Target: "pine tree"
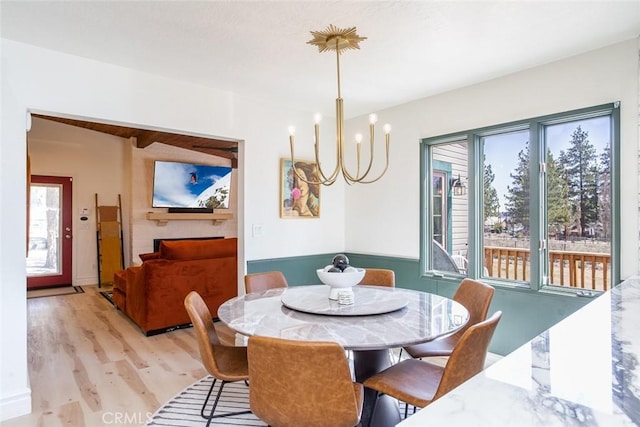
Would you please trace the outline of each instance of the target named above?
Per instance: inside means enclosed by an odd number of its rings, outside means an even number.
[[[548,150],[546,163],[547,195],[547,213],[548,229],[550,233],[555,232],[555,233],[564,232],[566,237],[571,219],[571,206],[568,199],[568,185],[566,179],[562,170],[554,158],[550,150]]]
[[[492,170],[492,166],[486,162],[486,155],[483,160],[484,170],[484,183],[483,187],[484,191],[484,218],[495,217],[499,215],[500,204],[497,191],[492,185],[495,178],[495,175]]]
[[[521,224],[528,233],[530,223],[529,208],[529,185],[530,181],[529,172],[529,142],[527,141],[524,149],[518,153],[518,160],[516,168],[510,175],[513,181],[511,186],[507,186],[506,203],[506,209],[508,220],[512,225]]]
[[[583,131],[579,125],[571,135],[570,148],[566,151],[560,151],[559,162],[561,167],[565,170],[568,188],[568,198],[571,204],[574,221],[581,235],[585,235],[588,228],[596,225],[598,218],[598,195],[596,153],[594,146],[589,142],[588,131]]]
[[[610,163],[611,159],[611,149],[609,145],[606,145],[603,152],[600,156],[598,178],[599,176],[598,187],[598,209],[599,229],[602,238],[609,240],[611,236],[611,167]]]

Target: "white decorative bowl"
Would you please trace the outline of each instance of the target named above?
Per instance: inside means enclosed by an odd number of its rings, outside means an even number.
[[[329,298],[333,300],[338,300],[338,293],[341,291],[351,291],[350,288],[358,284],[363,278],[366,270],[361,268],[355,268],[356,271],[348,272],[327,272],[322,269],[317,269],[316,272],[321,282],[331,288]]]

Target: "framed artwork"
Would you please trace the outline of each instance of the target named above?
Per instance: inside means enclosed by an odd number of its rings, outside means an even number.
[[[281,158],[280,165],[280,218],[318,218],[320,214],[320,184],[309,184],[299,178],[293,168],[292,163],[290,158]],[[318,181],[317,163],[303,160],[296,160],[295,166],[299,176],[309,180]]]

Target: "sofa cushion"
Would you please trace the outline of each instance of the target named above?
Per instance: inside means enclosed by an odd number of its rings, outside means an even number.
[[[194,260],[234,256],[236,256],[237,246],[237,238],[230,238],[228,239],[196,240],[186,240],[162,241],[160,245],[160,258],[168,260]]]
[[[143,262],[148,260],[155,259],[159,259],[160,257],[160,252],[153,252],[149,253],[143,253],[139,254],[139,257]]]

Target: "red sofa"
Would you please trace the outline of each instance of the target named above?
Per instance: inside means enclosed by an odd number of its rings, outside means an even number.
[[[113,296],[115,305],[143,330],[147,336],[189,325],[190,320],[183,304],[184,299],[190,291],[195,290],[203,297],[213,315],[217,313],[218,308],[224,301],[237,296],[237,238],[226,239],[162,241],[158,252],[140,255],[143,265],[131,267],[115,274]]]

